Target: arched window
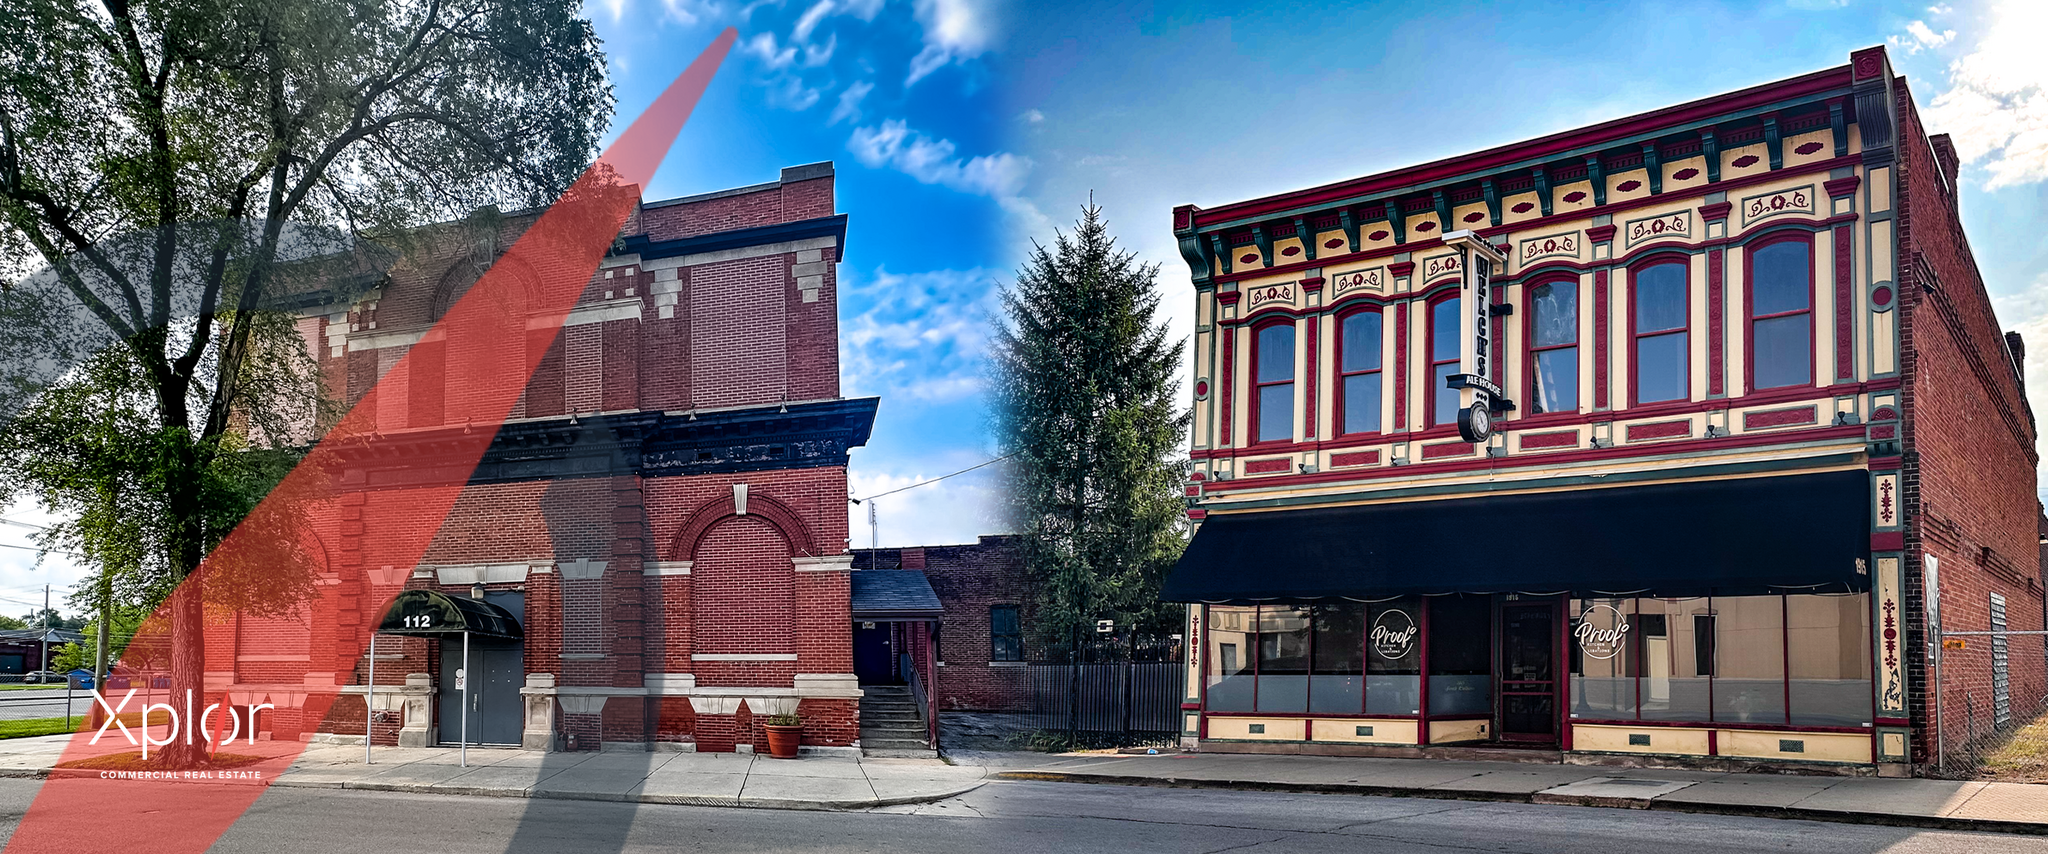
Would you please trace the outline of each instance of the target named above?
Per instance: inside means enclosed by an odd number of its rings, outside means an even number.
[[[1340,321],[1339,352],[1339,432],[1343,434],[1375,433],[1381,430],[1381,414],[1383,316],[1379,310],[1365,310],[1346,315]]]
[[[1689,397],[1688,286],[1688,263],[1682,259],[1656,262],[1632,271],[1633,350],[1632,355],[1632,373],[1635,388],[1634,403],[1641,404],[1681,400]]]
[[[1813,380],[1813,278],[1811,240],[1804,232],[1792,232],[1787,238],[1776,239],[1748,251],[1748,372],[1752,391],[1810,384]]]
[[[1254,393],[1252,433],[1254,442],[1289,441],[1293,433],[1293,391],[1295,348],[1295,327],[1292,321],[1282,321],[1256,328],[1254,335]]]
[[[1575,411],[1578,406],[1579,373],[1578,342],[1578,280],[1573,278],[1539,284],[1530,289],[1528,331],[1531,414]]]
[[[1429,381],[1433,403],[1430,424],[1435,425],[1456,424],[1460,401],[1460,390],[1447,387],[1448,378],[1460,372],[1461,299],[1455,296],[1430,304]]]

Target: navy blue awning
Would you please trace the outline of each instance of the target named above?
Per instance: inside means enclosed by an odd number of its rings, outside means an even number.
[[[1163,601],[1225,603],[1379,598],[1415,594],[1516,592],[1637,593],[1672,596],[1780,589],[1867,590],[1871,501],[1867,471],[1848,471],[1275,511],[1210,514],[1163,585]]]
[[[880,621],[939,618],[943,607],[923,572],[899,569],[895,570],[859,570],[851,573],[851,609],[854,620]]]

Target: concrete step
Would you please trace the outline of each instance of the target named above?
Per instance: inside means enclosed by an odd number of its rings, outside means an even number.
[[[920,739],[888,738],[879,738],[871,740],[863,736],[862,741],[863,751],[873,755],[870,751],[884,749],[929,749],[924,741]]]
[[[927,738],[927,730],[921,726],[916,727],[880,728],[863,727],[860,732],[862,739],[875,738],[901,738],[921,740]]]
[[[880,760],[937,760],[938,752],[929,748],[876,748],[869,750],[863,747],[859,754]]]

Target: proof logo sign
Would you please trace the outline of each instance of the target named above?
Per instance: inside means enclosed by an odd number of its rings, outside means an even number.
[[[1376,654],[1388,660],[1403,660],[1413,652],[1415,641],[1419,631],[1414,620],[1403,611],[1396,609],[1385,610],[1374,622],[1369,640]]]
[[[1630,627],[1625,615],[1612,606],[1605,604],[1593,604],[1585,609],[1574,632],[1576,638],[1585,656],[1600,660],[1609,660],[1619,654]]]

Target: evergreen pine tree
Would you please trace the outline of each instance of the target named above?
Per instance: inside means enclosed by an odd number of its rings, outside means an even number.
[[[992,362],[996,436],[1003,452],[1011,455],[1003,501],[1034,587],[1031,627],[1037,641],[1062,647],[1092,635],[1098,619],[1115,619],[1120,629],[1171,630],[1178,617],[1156,599],[1165,573],[1179,557],[1186,538],[1180,458],[1191,416],[1177,401],[1183,342],[1171,339],[1164,323],[1157,321],[1156,265],[1146,265],[1115,245],[1098,207],[1090,201],[1072,233],[1058,233],[1051,248],[1037,244],[1012,286],[1000,294],[1006,320],[995,330]]]

